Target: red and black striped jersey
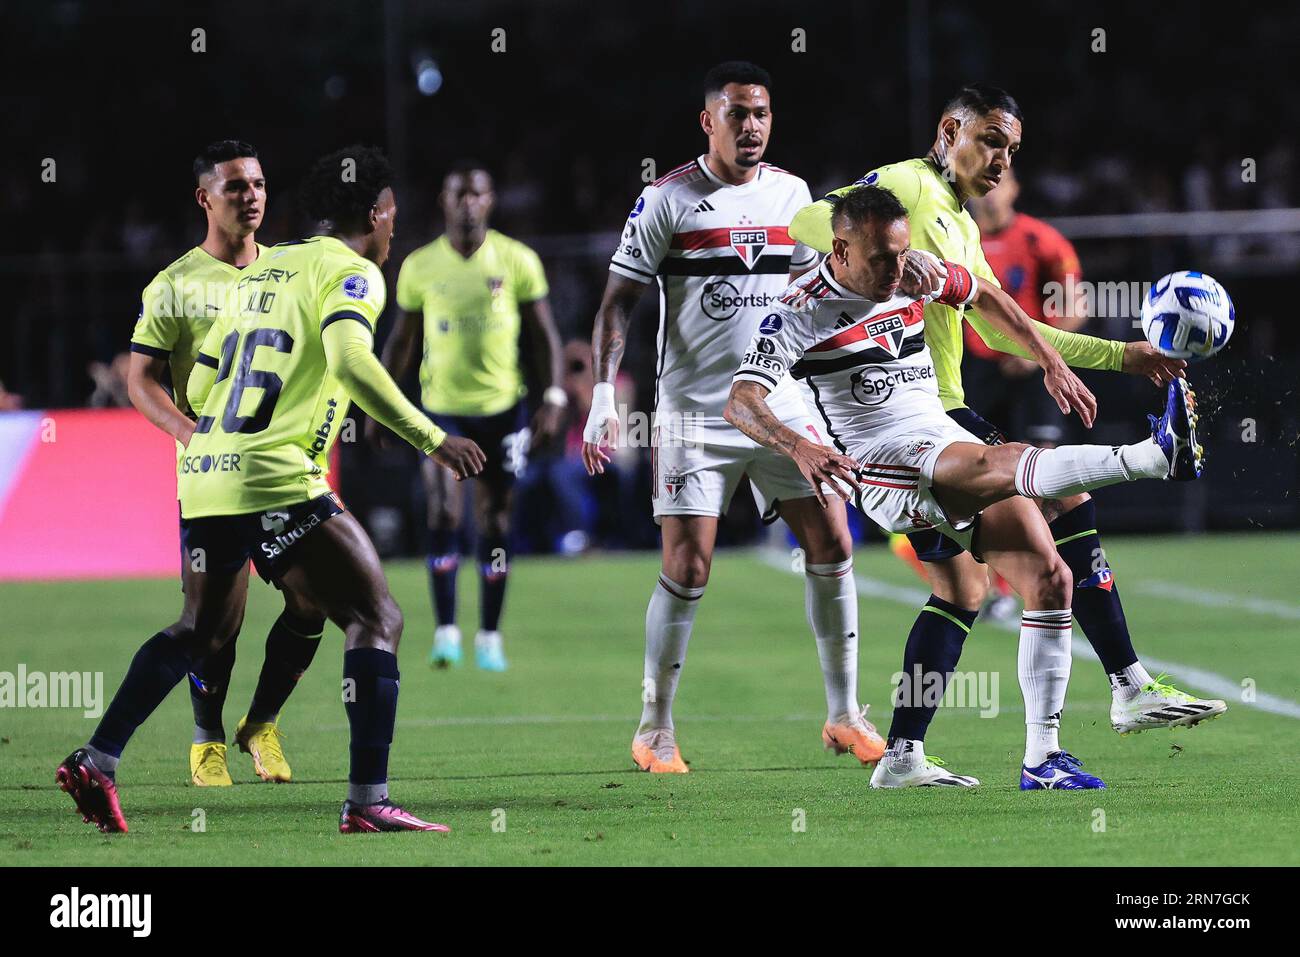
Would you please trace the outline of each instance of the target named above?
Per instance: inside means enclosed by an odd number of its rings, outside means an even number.
[[[773,389],[787,374],[805,381],[830,434],[866,438],[897,429],[900,419],[943,413],[933,361],[925,340],[925,304],[936,302],[956,308],[969,304],[976,292],[976,280],[964,267],[945,261],[946,279],[939,291],[917,298],[898,291],[888,301],[875,303],[838,284],[826,260],[818,269],[794,281],[779,298],[772,313],[762,320],[745,352],[734,379],[758,382]]]
[[[762,164],[752,181],[738,186],[725,183],[709,169],[704,156],[676,168],[646,187],[635,203],[609,267],[612,273],[642,282],[658,282],[660,293],[656,397],[657,411],[692,414],[721,421],[732,377],[757,327],[788,283],[788,273],[812,266],[817,253],[791,239],[787,228],[795,212],[811,201],[805,181],[771,164]],[[778,400],[800,401],[793,383],[785,382]]]

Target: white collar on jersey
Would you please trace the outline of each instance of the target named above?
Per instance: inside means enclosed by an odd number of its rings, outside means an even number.
[[[839,283],[835,278],[830,267],[830,253],[823,257],[818,270],[819,277],[836,293],[838,298],[846,299],[865,300],[867,298],[848,289]]]
[[[702,154],[695,159],[697,164],[706,177],[717,187],[732,189],[746,189],[763,179],[763,163],[759,164],[757,175],[747,183],[741,184],[733,184],[725,182],[711,170],[707,162],[707,154]]]

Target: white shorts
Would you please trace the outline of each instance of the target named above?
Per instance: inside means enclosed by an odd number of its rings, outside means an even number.
[[[742,477],[748,474],[756,504],[765,522],[775,521],[779,502],[814,496],[812,487],[788,456],[754,442],[724,420],[711,418],[694,420],[673,419],[654,428],[652,439],[652,507],[656,521],[666,514],[722,517]],[[816,421],[802,408],[782,419],[786,426],[823,444],[829,444]]]
[[[935,465],[941,453],[952,443],[967,442],[985,447],[981,440],[958,425],[944,413],[904,421],[896,431],[848,444],[849,453],[860,465],[861,488],[854,501],[863,514],[886,531],[904,533],[934,528],[969,550],[976,523],[973,517],[954,525],[935,498],[931,488]]]

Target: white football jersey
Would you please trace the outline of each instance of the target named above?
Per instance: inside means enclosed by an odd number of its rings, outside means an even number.
[[[866,440],[905,430],[917,417],[946,419],[939,396],[934,366],[924,335],[924,305],[932,300],[956,308],[969,304],[977,285],[965,267],[945,261],[946,278],[941,289],[918,299],[898,292],[886,302],[869,301],[837,284],[825,259],[820,266],[788,286],[770,313],[761,322],[746,351],[735,379],[758,382],[772,389],[788,374],[805,382],[828,433],[842,453],[850,454]]]
[[[787,227],[796,212],[812,200],[804,180],[767,163],[760,164],[757,176],[745,185],[728,185],[711,172],[702,156],[647,185],[635,203],[610,266],[611,272],[637,281],[658,283],[660,294],[655,401],[657,414],[686,413],[707,424],[713,419],[720,423],[735,371],[758,326],[788,284],[790,271],[809,268],[816,260],[816,252],[790,238]],[[778,415],[801,411],[803,397],[788,378],[769,400]]]

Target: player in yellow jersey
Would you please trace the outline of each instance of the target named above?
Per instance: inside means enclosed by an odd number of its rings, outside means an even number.
[[[485,670],[502,671],[507,667],[499,625],[508,580],[511,499],[515,480],[523,473],[529,451],[550,441],[561,429],[567,396],[562,386],[561,345],[547,298],[547,282],[540,259],[529,247],[488,227],[495,199],[492,177],[479,163],[463,162],[446,174],[439,200],[446,224],[445,234],[408,255],[400,269],[396,297],[403,316],[384,348],[383,363],[398,381],[408,370],[418,343],[423,342],[420,370],[421,403],[434,421],[451,434],[474,438],[489,457],[475,495],[480,583],[480,627],[475,639],[475,663]],[[456,583],[463,502],[460,490],[444,470],[426,459],[423,470],[427,504],[428,566],[436,623],[430,663],[439,667],[460,664],[461,634],[456,622]],[[529,424],[521,356],[521,337],[545,390]]]
[[[996,187],[1021,146],[1023,116],[1017,101],[1004,91],[981,83],[961,89],[944,107],[930,152],[924,157],[879,167],[849,186],[833,192],[831,198],[865,184],[890,189],[906,207],[912,226],[912,246],[963,266],[982,279],[998,283],[982,252],[978,227],[963,205],[970,198],[985,195]],[[1118,595],[1099,540],[1092,498],[1085,493],[1042,505],[1059,552],[1075,579],[1072,612],[1103,663],[1113,689],[1112,726],[1122,732],[1192,723],[1225,711],[1224,702],[1198,700],[1148,675],[1133,648]],[[987,570],[952,540],[933,530],[910,534],[918,558],[928,563],[933,593],[913,627],[903,672],[950,674],[988,589]],[[925,307],[925,338],[933,357],[942,405],[959,425],[993,445],[1006,441],[1003,433],[966,406],[960,371],[963,317],[992,348],[1027,358],[1027,354],[973,311],[932,303]],[[1118,371],[1146,377],[1161,387],[1182,374],[1183,362],[1163,357],[1144,341],[1124,343],[1068,332],[1038,322],[1037,329],[1071,366]],[[830,197],[797,212],[789,229],[795,239],[828,253],[832,246]],[[1035,714],[1027,691],[1027,768],[1049,749],[1060,714]],[[890,742],[922,740],[934,707],[896,708]],[[1022,653],[1022,689],[1036,663]],[[907,768],[910,756],[893,749],[885,756]]]
[[[380,151],[356,145],[323,158],[310,171],[303,188],[304,207],[323,235],[270,248],[240,279],[203,342],[186,393],[199,418],[178,467],[183,547],[198,563],[193,578],[193,620],[144,644],[89,743],[64,760],[56,775],[85,818],[107,832],[127,830],[114,785],[117,762],[131,736],[201,655],[220,649],[236,635],[243,619],[250,557],[262,576],[305,596],[344,632],[344,702],[352,732],[349,788],[338,825],[342,833],[448,829],[411,816],[387,797],[387,766],[395,719],[399,678],[396,653],[403,622],[367,533],[330,492],[326,479],[328,452],[344,426],[350,401],[461,478],[481,472],[484,454],[472,441],[448,436],[406,400],[372,354],[374,330],[386,300],[381,266],[388,254],[396,212],[389,164]]]
[[[208,145],[194,161],[195,199],[208,220],[205,240],[158,273],[144,291],[141,312],[132,336],[128,384],[131,402],[147,419],[176,440],[179,455],[190,440],[195,422],[185,394],[197,353],[232,284],[253,268],[265,249],[254,241],[266,208],[266,182],[255,147],[237,140],[223,140]],[[325,618],[308,600],[290,590],[284,591],[285,609],[267,636],[265,658],[249,710],[236,728],[236,743],[253,758],[255,774],[265,781],[288,782],[292,772],[282,750],[277,721],[279,712],[316,652]],[[220,652],[196,662],[188,677],[195,724],[189,760],[192,783],[199,786],[230,786],[222,712],[235,660],[233,639]],[[180,620],[166,631],[193,623],[192,562],[182,555],[181,570],[185,600]]]

